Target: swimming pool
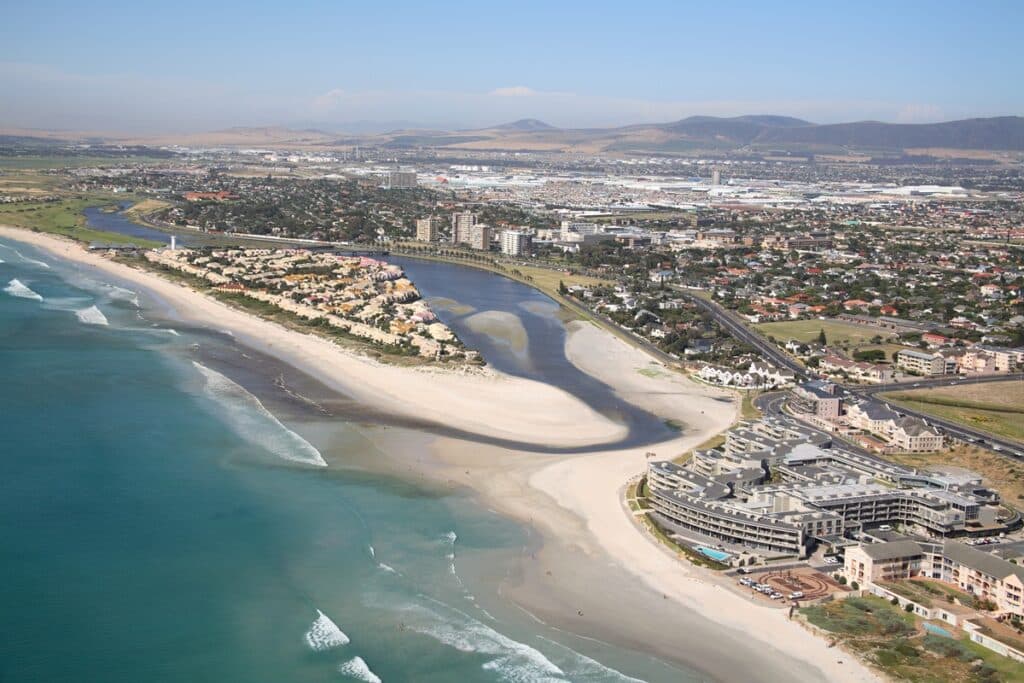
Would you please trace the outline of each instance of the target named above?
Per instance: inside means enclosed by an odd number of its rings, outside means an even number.
[[[719,562],[725,563],[731,558],[731,554],[725,552],[703,546],[696,546],[696,550],[708,557]]]
[[[947,630],[939,626],[929,623],[923,623],[923,628],[928,632],[932,634],[948,638],[953,638],[953,635]]]

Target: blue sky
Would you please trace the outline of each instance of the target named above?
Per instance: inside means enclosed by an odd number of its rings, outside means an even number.
[[[364,120],[472,127],[532,116],[562,126],[595,126],[671,120],[694,114],[780,113],[822,122],[868,119],[914,122],[1000,114],[1024,114],[1023,2],[727,2],[458,2],[202,2],[38,2],[8,4],[0,26],[0,126],[110,130],[200,130],[233,125],[335,125]]]

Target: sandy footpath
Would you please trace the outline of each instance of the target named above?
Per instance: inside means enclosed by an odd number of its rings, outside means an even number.
[[[680,561],[640,529],[621,499],[626,482],[642,472],[650,453],[661,458],[676,456],[727,428],[736,418],[737,404],[726,393],[694,383],[652,361],[647,355],[588,323],[571,323],[565,354],[580,369],[612,387],[625,401],[685,426],[679,437],[637,449],[601,450],[625,436],[627,430],[558,388],[492,371],[470,373],[393,367],[359,356],[324,339],[262,320],[152,273],[117,263],[61,238],[0,226],[0,236],[32,244],[87,269],[97,269],[150,290],[187,320],[235,334],[239,341],[275,356],[360,401],[395,414],[438,422],[476,435],[541,446],[564,447],[594,446],[590,452],[566,456],[541,455],[446,437],[433,439],[436,475],[470,487],[494,508],[529,523],[541,536],[542,548],[511,573],[505,587],[511,600],[551,624],[690,664],[717,680],[798,681],[879,681],[879,676],[786,618],[786,611],[757,605],[726,587],[723,578]]]

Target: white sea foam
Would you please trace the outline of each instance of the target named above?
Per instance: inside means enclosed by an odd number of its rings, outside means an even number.
[[[453,576],[460,587],[464,587],[463,581],[457,572],[455,560],[456,559],[455,550],[455,543],[458,537],[455,531],[450,531],[445,534],[443,538],[445,542],[450,544],[450,552],[446,555],[446,559],[449,560],[449,573]]]
[[[32,290],[18,279],[12,279],[5,288],[4,291],[11,295],[16,297],[30,299],[38,301],[43,301],[43,297]]]
[[[87,308],[75,311],[76,316],[78,317],[79,321],[85,324],[106,326],[110,323],[99,308],[94,305]]]
[[[265,448],[281,458],[314,466],[326,467],[327,463],[317,449],[298,434],[284,426],[256,397],[239,385],[222,374],[193,361],[194,365],[206,381],[205,387],[210,396],[224,406],[230,424],[239,435]]]
[[[0,264],[4,263],[4,260],[2,259],[0,259]]]
[[[384,563],[378,563],[378,568],[386,572],[391,573],[397,573],[397,571],[392,567]]]
[[[371,558],[375,558],[375,551],[373,546],[369,544],[369,553]]]
[[[567,652],[572,660],[572,666],[569,675],[572,680],[605,681],[612,683],[647,683],[642,679],[635,678],[622,673],[582,654],[562,644],[543,636],[537,636],[541,640]]]
[[[140,308],[140,304],[137,292],[115,285],[111,285],[107,284],[106,286],[109,290],[109,297],[112,299],[123,300],[132,303],[136,308]]]
[[[430,608],[415,602],[401,606],[403,624],[409,629],[428,636],[461,652],[478,653],[487,656],[488,660],[482,667],[487,670],[495,672],[502,680],[512,683],[527,682],[563,682],[567,680],[565,672],[536,649],[506,636],[459,610],[440,602],[428,598],[436,607]]]
[[[180,333],[176,330],[172,328],[166,328],[166,330],[165,331],[173,336],[180,336]]]
[[[338,666],[338,672],[368,683],[382,683],[380,678],[372,671],[364,660],[361,657],[357,656]]]
[[[6,245],[2,245],[14,253],[22,260],[32,264],[37,265],[41,267],[49,269],[50,265],[47,263],[27,256],[18,250],[11,247],[7,247]]]
[[[323,651],[348,644],[350,640],[332,620],[321,611],[317,610],[318,617],[314,620],[304,638],[309,647],[315,651]]]

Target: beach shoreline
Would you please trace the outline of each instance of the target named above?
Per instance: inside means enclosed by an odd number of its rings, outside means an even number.
[[[586,323],[574,323],[566,341],[566,357],[581,370],[614,388],[622,399],[659,416],[686,425],[681,435],[646,447],[619,449],[609,446],[624,437],[626,429],[558,388],[492,371],[477,374],[388,366],[350,352],[323,338],[282,327],[146,271],[88,252],[75,242],[0,225],[0,236],[33,245],[59,258],[131,282],[157,296],[186,321],[233,333],[239,342],[273,356],[368,405],[409,417],[448,425],[471,435],[524,444],[518,449],[444,436],[432,439],[432,476],[466,487],[502,513],[526,523],[541,534],[540,549],[501,584],[509,599],[545,622],[591,637],[613,641],[693,666],[719,680],[732,680],[753,669],[765,674],[760,680],[878,681],[881,677],[785,617],[785,611],[756,605],[724,585],[723,579],[680,561],[636,525],[621,496],[628,480],[642,472],[649,452],[661,458],[676,456],[728,427],[737,417],[737,402],[722,402],[723,391],[701,386],[658,365],[640,351]],[[588,448],[585,452],[563,456],[540,455],[530,448]],[[686,628],[699,629],[701,636],[687,635]],[[581,579],[605,583],[597,589]],[[625,599],[633,610],[619,609]],[[704,652],[706,662],[693,655]]]

